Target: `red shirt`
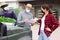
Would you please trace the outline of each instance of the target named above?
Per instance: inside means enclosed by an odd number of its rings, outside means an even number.
[[[49,37],[52,32],[57,28],[59,24],[57,20],[54,16],[53,14],[47,14],[47,16],[45,18],[45,26],[44,30],[45,34]],[[40,23],[40,27],[39,30],[38,35],[40,35],[40,31],[41,25],[41,20],[39,18],[38,22]],[[47,27],[51,29],[51,31],[46,30]],[[43,13],[43,15],[42,18],[44,15]]]

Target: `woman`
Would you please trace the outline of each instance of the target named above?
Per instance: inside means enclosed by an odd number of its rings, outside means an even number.
[[[38,32],[39,36],[38,40],[49,40],[49,37],[52,32],[57,28],[59,24],[57,20],[52,13],[48,4],[45,4],[41,6],[41,9],[43,13],[42,19],[40,20],[39,18],[38,22],[40,23],[39,34]]]

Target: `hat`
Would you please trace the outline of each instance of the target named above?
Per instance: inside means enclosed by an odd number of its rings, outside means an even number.
[[[33,9],[32,4],[27,4],[26,7],[28,7],[32,9],[32,7]]]
[[[0,5],[0,7],[4,7],[8,6],[8,4],[4,2],[1,2]]]

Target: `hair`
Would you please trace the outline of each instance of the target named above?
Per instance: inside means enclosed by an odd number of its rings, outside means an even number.
[[[51,6],[48,4],[44,4],[40,6],[42,7],[42,8],[47,10],[47,12],[48,10],[50,14],[52,14],[51,10]]]

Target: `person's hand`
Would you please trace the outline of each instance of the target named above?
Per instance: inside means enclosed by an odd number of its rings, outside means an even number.
[[[51,31],[51,29],[47,27],[46,29],[47,31]]]
[[[38,18],[36,17],[35,16],[34,21],[37,22]]]
[[[26,24],[29,20],[28,19],[24,19],[24,21]]]
[[[31,26],[34,26],[35,23],[31,23]]]
[[[37,16],[36,18],[35,16],[34,20],[38,20]]]

